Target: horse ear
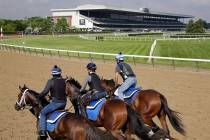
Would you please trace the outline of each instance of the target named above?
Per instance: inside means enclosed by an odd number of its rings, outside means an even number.
[[[68,76],[66,74],[66,79],[68,79]]]
[[[22,90],[22,88],[19,84],[19,89]]]
[[[26,87],[25,83],[23,87],[26,88]]]

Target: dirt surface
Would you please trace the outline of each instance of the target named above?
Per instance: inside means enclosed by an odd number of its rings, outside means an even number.
[[[20,54],[5,52],[0,52],[0,125],[0,140],[32,140],[36,139],[36,132],[35,125],[36,119],[26,110],[19,112],[15,111],[14,107],[19,91],[18,86],[25,84],[29,87],[39,92],[42,90],[50,76],[50,70],[55,63],[63,69],[63,75],[70,75],[82,82],[85,78],[87,74],[85,67],[87,60],[69,59],[52,57],[34,56],[27,54]],[[171,125],[169,125],[172,136],[178,139],[185,140],[210,140],[210,135],[209,131],[210,127],[210,84],[210,72],[195,72],[189,71],[164,69],[162,68],[156,69],[146,66],[133,66],[139,81],[138,85],[141,85],[145,89],[151,88],[157,90],[166,96],[170,108],[180,112],[182,117],[183,123],[185,124],[187,135],[186,137],[180,135],[172,129]],[[114,63],[105,63],[98,61],[100,62],[96,62],[98,67],[98,73],[105,78],[113,78],[114,72]],[[71,105],[68,102],[68,107]],[[158,122],[156,118],[156,122]]]

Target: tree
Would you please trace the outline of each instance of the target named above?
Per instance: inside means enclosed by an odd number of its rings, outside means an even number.
[[[58,19],[55,30],[58,32],[63,33],[67,32],[69,28],[68,24],[65,18],[60,18],[62,19]]]
[[[192,20],[189,21],[186,28],[186,32],[189,33],[204,33],[205,32],[204,27],[204,21],[201,19],[200,19],[195,22]]]
[[[205,21],[203,21],[203,27],[206,29],[208,29],[208,23]]]
[[[194,24],[194,33],[204,33],[205,32],[204,27],[203,21],[204,20],[201,19],[197,20]]]
[[[22,20],[16,20],[12,22],[16,25],[16,31],[24,31],[26,29],[27,25],[26,21]]]
[[[193,30],[194,26],[193,28],[194,22],[191,18],[191,21],[190,19],[186,27],[186,32],[189,33],[193,32],[194,28]]]
[[[11,23],[7,23],[7,24],[3,26],[4,32],[13,33],[16,31],[16,27],[15,24]]]

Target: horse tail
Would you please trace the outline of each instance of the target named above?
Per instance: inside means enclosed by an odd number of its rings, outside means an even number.
[[[160,97],[162,105],[162,106],[168,117],[170,122],[172,125],[172,126],[175,130],[183,135],[185,135],[185,133],[184,126],[180,117],[178,114],[180,113],[175,111],[174,111],[169,108],[168,105],[166,98],[162,95],[160,93]]]
[[[145,126],[144,122],[138,117],[136,113],[130,106],[126,105],[128,115],[129,121],[131,124],[131,128],[135,133],[138,137],[144,140],[148,140],[150,139],[148,135],[151,130]]]
[[[98,128],[93,127],[92,125],[88,124],[86,127],[86,139],[89,140],[102,140],[103,137],[101,136],[103,135],[102,132],[103,134],[102,130],[101,130]]]

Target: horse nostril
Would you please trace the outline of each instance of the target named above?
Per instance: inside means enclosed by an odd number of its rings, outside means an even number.
[[[17,104],[17,102],[14,106],[15,110],[19,111],[20,109],[20,108]]]

